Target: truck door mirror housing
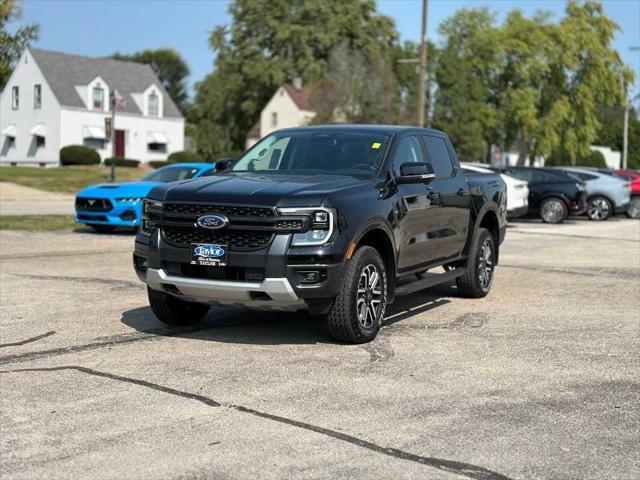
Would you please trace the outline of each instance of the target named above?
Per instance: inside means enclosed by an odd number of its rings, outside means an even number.
[[[401,164],[400,169],[400,175],[397,179],[398,184],[428,183],[435,179],[435,174],[431,165],[432,164],[424,163],[409,162]]]
[[[235,160],[234,158],[230,157],[222,157],[218,159],[217,159],[214,166],[214,171],[215,169],[216,173],[220,173],[228,169],[232,165]]]

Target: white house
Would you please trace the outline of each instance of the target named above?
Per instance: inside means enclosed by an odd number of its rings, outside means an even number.
[[[110,94],[115,88],[127,103],[117,109],[115,124],[116,155],[145,161],[165,159],[172,152],[184,149],[184,119],[150,66],[111,59],[86,57],[30,48],[24,52],[0,96],[0,165],[27,165],[58,166],[60,148],[69,145],[84,144],[97,150],[102,159],[112,156],[112,142],[105,134],[105,119],[111,118]]]
[[[246,148],[250,147],[263,137],[275,130],[283,128],[300,126],[308,124],[315,116],[316,112],[312,110],[309,102],[310,92],[310,88],[302,86],[302,82],[299,78],[290,83],[286,83],[280,86],[269,101],[262,110],[260,118],[248,133],[246,141]]]

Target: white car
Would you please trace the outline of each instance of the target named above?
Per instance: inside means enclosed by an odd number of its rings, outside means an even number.
[[[501,176],[507,187],[507,212],[509,218],[516,218],[525,215],[528,210],[528,204],[529,190],[527,182],[515,178],[501,172]],[[484,167],[466,163],[461,163],[462,169],[466,172],[470,172],[492,174],[497,172]]]

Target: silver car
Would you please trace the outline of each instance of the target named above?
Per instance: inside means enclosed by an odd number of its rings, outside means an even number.
[[[558,170],[569,176],[581,181],[585,184],[588,196],[587,201],[587,215],[592,220],[605,220],[615,213],[625,213],[629,207],[630,197],[630,185],[628,181],[607,174],[601,173],[592,168],[585,167],[558,166],[560,167],[552,167],[553,170]]]

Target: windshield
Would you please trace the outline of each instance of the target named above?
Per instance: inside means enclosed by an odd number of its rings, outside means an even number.
[[[314,131],[304,131],[275,133],[265,138],[233,164],[230,172],[259,172],[263,173],[308,174],[323,173],[349,175],[373,175],[378,169],[382,161],[385,148],[389,140],[388,135],[378,133],[360,132]]]
[[[144,181],[149,181],[167,183],[182,180],[190,179],[199,172],[199,168],[189,167],[164,167],[141,178]]]

